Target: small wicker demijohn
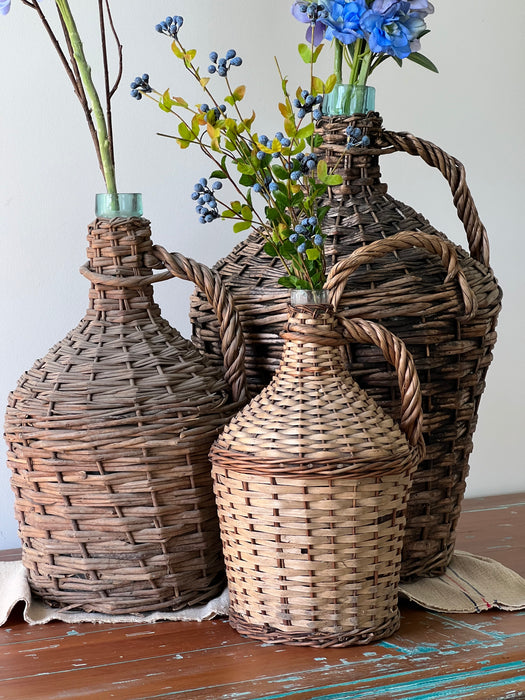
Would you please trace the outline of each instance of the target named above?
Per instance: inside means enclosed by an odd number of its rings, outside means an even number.
[[[9,397],[5,429],[23,559],[32,591],[51,605],[107,614],[141,613],[154,610],[173,610],[204,602],[221,592],[225,578],[208,452],[221,426],[241,407],[245,389],[242,369],[244,349],[237,315],[217,274],[187,258],[152,246],[148,220],[139,217],[98,219],[88,228],[88,262],[81,271],[91,280],[88,311],[80,323],[25,374]],[[202,288],[218,314],[225,351],[226,378],[161,317],[159,307],[154,303],[152,283],[172,276],[188,279]],[[152,267],[169,269],[153,274]]]
[[[403,555],[402,579],[444,574],[454,548],[455,531],[462,503],[479,406],[496,338],[495,328],[501,305],[501,291],[489,265],[488,239],[467,186],[462,164],[435,145],[406,133],[385,131],[377,112],[346,117],[324,117],[317,126],[324,140],[320,148],[327,162],[343,176],[343,185],[333,188],[324,203],[332,205],[323,225],[328,269],[350,256],[353,272],[341,297],[339,309],[347,318],[363,317],[379,322],[404,341],[413,356],[421,381],[424,415],[423,431],[428,453],[416,471],[407,513],[407,524]],[[215,267],[232,293],[240,312],[247,345],[247,376],[252,392],[268,384],[279,363],[281,349],[280,327],[286,318],[287,293],[278,287],[277,280],[282,274],[278,260],[265,255],[261,238],[254,232]],[[429,165],[439,169],[450,185],[456,209],[467,234],[469,252],[456,246],[459,267],[464,274],[462,287],[450,275],[445,279],[442,260],[425,249],[425,234],[450,243],[444,234],[435,230],[422,215],[390,196],[380,178],[379,156],[400,152],[421,157]],[[347,347],[353,375],[389,415],[400,416],[395,381],[378,349],[352,345]],[[201,292],[193,296],[191,315],[195,344],[220,362],[217,324]],[[347,148],[348,128],[359,127],[370,145]],[[403,231],[413,231],[412,243],[399,249],[388,241]]]
[[[230,623],[241,633],[265,642],[327,647],[363,644],[391,635],[400,625],[397,601],[406,505],[413,472],[422,456],[420,387],[414,365],[403,343],[379,325],[360,320],[339,322],[330,304],[318,303],[292,306],[283,334],[284,344],[282,361],[270,384],[230,421],[211,449],[212,467],[230,595]],[[341,348],[346,341],[375,343],[396,368],[401,391],[402,414],[400,427],[354,381],[342,361]]]

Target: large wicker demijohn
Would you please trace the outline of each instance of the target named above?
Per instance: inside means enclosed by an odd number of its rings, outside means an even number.
[[[381,117],[372,111],[366,115],[324,118],[317,124],[324,141],[320,148],[330,165],[336,164],[344,185],[332,189],[327,201],[333,206],[324,222],[328,268],[370,245],[368,258],[359,257],[349,264],[354,270],[342,295],[339,308],[348,318],[362,316],[382,323],[405,342],[415,360],[422,386],[426,458],[417,469],[408,508],[402,575],[404,579],[443,574],[453,552],[456,526],[463,497],[479,404],[496,337],[495,328],[501,304],[501,291],[489,266],[488,239],[467,186],[463,165],[436,146],[406,133],[383,131]],[[286,291],[278,288],[279,261],[266,257],[261,239],[254,233],[215,266],[234,296],[240,312],[247,343],[247,377],[252,389],[266,385],[277,367],[281,351],[280,328],[286,317]],[[443,264],[436,255],[417,250],[426,234],[448,241],[444,234],[435,230],[421,214],[390,196],[380,178],[379,155],[401,152],[419,156],[428,164],[439,169],[449,183],[457,211],[467,233],[469,252],[456,246],[457,257],[465,279],[462,289],[450,275],[445,280]],[[394,387],[396,382],[377,349],[351,345],[349,352],[353,375],[390,415],[400,415]],[[195,344],[219,361],[220,355],[216,323],[202,294],[195,294],[191,312]],[[392,236],[405,231],[416,231],[412,244],[399,251],[387,244]],[[348,128],[358,127],[371,143],[348,147]]]
[[[212,447],[213,474],[230,595],[230,622],[239,632],[263,641],[316,646],[344,646],[367,643],[392,634],[400,624],[397,600],[406,504],[413,471],[422,455],[420,388],[414,366],[404,344],[379,325],[360,320],[346,321],[340,326],[331,306],[321,303],[292,306],[284,331],[283,360],[269,385],[231,420]],[[353,379],[342,361],[341,346],[347,341],[375,343],[396,367],[402,398],[401,429]]]
[[[240,407],[244,392],[241,367],[244,352],[238,317],[217,275],[193,261],[151,245],[149,221],[139,217],[99,218],[88,228],[88,262],[81,271],[91,280],[88,311],[79,324],[23,375],[9,398],[5,429],[23,558],[32,591],[51,605],[114,614],[178,609],[205,601],[218,594],[224,585],[224,568],[207,451],[224,423]],[[153,299],[152,283],[173,276],[189,280],[201,287],[219,314],[230,387],[222,372],[208,363],[197,350],[163,319]],[[169,272],[152,273],[152,267],[167,267]]]

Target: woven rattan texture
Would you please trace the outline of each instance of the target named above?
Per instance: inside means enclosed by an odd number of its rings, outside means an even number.
[[[399,625],[397,601],[405,507],[410,478],[407,473],[380,477],[355,479],[351,476],[330,479],[277,476],[238,472],[214,461],[215,486],[228,579],[231,606],[230,621],[238,631],[262,641],[317,646],[342,646],[367,643],[392,634]]]
[[[341,346],[345,340],[330,306],[290,307],[290,318],[283,331],[284,344],[282,361],[270,384],[230,421],[211,448],[213,474],[231,599],[232,623],[239,631],[266,641],[325,646],[365,643],[392,633],[398,626],[397,599],[405,509],[413,471],[421,457],[420,391],[414,366],[400,342],[389,356],[395,364],[407,426],[406,435],[356,383],[344,367]],[[376,332],[379,347],[393,347],[389,332],[363,323],[354,333]]]
[[[144,219],[99,219],[90,227],[87,274],[92,277],[88,311],[78,326],[23,375],[9,398],[5,427],[17,519],[23,546],[23,559],[33,591],[51,605],[114,614],[177,609],[202,602],[218,594],[224,584],[224,570],[207,452],[219,429],[241,404],[233,404],[221,371],[204,360],[199,352],[163,319],[153,299],[151,267],[144,261],[152,252],[149,225]]]
[[[495,330],[501,303],[501,291],[488,264],[488,242],[467,186],[463,166],[434,145],[412,136],[383,131],[377,114],[352,118],[327,120],[320,126],[325,138],[324,151],[329,161],[336,162],[345,148],[347,124],[359,125],[371,138],[372,147],[366,150],[352,149],[345,154],[339,166],[346,183],[332,193],[332,209],[325,222],[329,268],[367,244],[384,241],[406,230],[415,231],[448,240],[419,213],[390,196],[380,178],[379,155],[400,151],[423,158],[430,165],[439,169],[450,184],[458,214],[465,225],[471,254],[456,245],[455,250],[476,313],[467,307],[465,291],[457,277],[446,277],[447,268],[438,254],[411,246],[402,250],[385,250],[381,256],[354,269],[337,308],[348,317],[362,317],[383,323],[406,343],[415,360],[422,386],[424,410],[424,434],[428,454],[416,472],[408,509],[402,573],[404,579],[443,573],[453,551],[455,530],[462,502],[479,405],[496,338]],[[287,292],[275,286],[281,273],[277,262],[266,257],[259,236],[252,234],[216,266],[236,300],[247,342],[247,374],[253,390],[267,384],[278,366],[282,341],[278,334],[286,318]],[[350,345],[348,351],[352,376],[390,415],[398,416],[397,381],[376,348]],[[216,323],[201,295],[196,293],[192,300],[191,316],[196,344],[221,362]]]

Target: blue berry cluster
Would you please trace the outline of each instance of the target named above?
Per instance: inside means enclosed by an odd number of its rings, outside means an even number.
[[[264,192],[266,188],[270,192],[276,192],[279,188],[278,183],[274,181],[270,175],[266,175],[264,179],[264,184],[257,182],[253,185],[253,190],[258,193]]]
[[[209,223],[216,219],[220,216],[217,209],[218,204],[215,198],[214,191],[221,189],[223,184],[219,181],[215,181],[209,188],[207,178],[202,178],[195,184],[194,189],[191,195],[191,199],[197,202],[196,211],[199,216],[200,223]]]
[[[318,221],[317,217],[313,216],[304,219],[294,227],[294,232],[289,237],[289,241],[294,244],[298,242],[301,236],[303,239],[296,248],[299,253],[304,253],[308,246],[308,241],[313,242],[316,246],[320,246],[323,242],[323,236],[319,232],[317,227]]]
[[[182,25],[184,20],[181,16],[167,16],[166,19],[155,26],[155,30],[160,33],[162,33],[175,39],[177,39],[179,31]]]
[[[242,63],[242,58],[236,54],[235,49],[229,49],[224,57],[219,58],[217,52],[214,51],[209,54],[209,58],[211,63],[208,67],[208,71],[211,75],[216,72],[220,77],[226,77],[227,73],[231,66],[240,66]]]
[[[274,137],[280,144],[282,148],[287,148],[291,146],[291,140],[285,136],[282,132],[277,132]],[[266,135],[261,135],[258,140],[260,144],[270,149],[272,148],[273,140],[268,138]],[[256,156],[260,159],[265,155],[263,152],[259,151]],[[279,153],[277,151],[271,155],[274,157],[278,157]],[[259,153],[262,153],[262,156],[259,156]]]
[[[218,107],[214,107],[210,108],[208,104],[203,103],[199,107],[200,112],[206,115],[208,121],[210,121],[210,116],[213,123],[222,118],[226,116],[226,107],[223,103]]]
[[[322,114],[319,106],[323,101],[323,96],[319,95],[315,97],[310,94],[306,89],[301,92],[301,99],[298,98],[294,99],[293,104],[298,110],[297,115],[299,119],[303,118],[309,113],[313,112],[313,117],[317,120],[321,118]]]
[[[149,74],[143,74],[142,77],[136,77],[130,85],[131,89],[131,96],[138,100],[142,99],[142,94],[152,92],[152,88],[149,84]]]
[[[315,153],[298,153],[290,164],[291,170],[290,178],[295,181],[299,180],[301,177],[317,167],[318,157]]]
[[[370,144],[370,139],[367,135],[363,135],[361,128],[357,127],[348,126],[346,130],[347,139],[347,143],[346,148],[349,149],[353,147],[360,147],[367,148]]]
[[[306,14],[312,23],[316,23],[319,19],[323,18],[327,18],[329,15],[329,11],[324,5],[315,3],[311,2],[313,3],[308,4],[304,3],[299,5],[300,12]]]

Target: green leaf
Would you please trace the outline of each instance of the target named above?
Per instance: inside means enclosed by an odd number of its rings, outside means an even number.
[[[246,187],[251,187],[255,184],[256,180],[256,178],[252,175],[243,174],[239,179],[239,184]]]
[[[234,223],[233,229],[234,233],[238,233],[248,229],[251,228],[251,223],[246,221],[242,221],[235,224]]]
[[[184,52],[180,49],[175,41],[173,41],[171,45],[172,50],[176,57],[180,59],[184,59]]]
[[[326,161],[322,160],[321,159],[318,163],[317,168],[317,176],[319,180],[319,181],[324,183],[327,176],[327,165]]]
[[[242,161],[238,161],[237,164],[237,169],[240,173],[250,175],[254,175],[255,171],[254,167],[250,164]]]
[[[324,85],[324,90],[325,94],[326,94],[330,93],[333,89],[337,81],[336,75],[332,73],[326,81]]]
[[[311,123],[307,125],[298,130],[297,134],[297,138],[304,139],[308,138],[313,135],[315,128],[314,124],[312,123]]]
[[[279,212],[278,210],[272,207],[266,207],[265,209],[265,213],[268,220],[272,222],[276,222],[280,221],[281,216],[280,218]]]
[[[308,45],[302,43],[298,45],[298,51],[302,59],[305,63],[309,63],[313,62],[313,57],[311,49]]]
[[[290,276],[284,276],[278,279],[278,284],[286,288],[295,288],[295,286],[292,281],[292,277]]]
[[[231,106],[235,105],[235,101],[233,97],[229,95],[224,98],[225,99],[223,100]]]
[[[318,94],[322,94],[324,91],[324,85],[323,81],[319,78],[315,76],[313,76],[312,80],[313,94],[317,95]]]
[[[265,253],[271,257],[276,257],[278,256],[278,252],[274,244],[269,241],[265,244],[263,249]]]
[[[433,72],[437,73],[439,72],[437,68],[433,62],[429,59],[423,55],[417,52],[409,54],[407,58],[417,64]]]
[[[197,52],[196,49],[192,49],[188,51],[187,51],[184,57],[189,61],[192,61],[195,57]]]
[[[222,214],[222,218],[233,218],[235,215],[236,214],[232,211],[228,209],[225,209]]]
[[[323,181],[323,183],[329,186],[336,186],[342,184],[343,180],[342,176],[338,174],[334,174],[330,175],[327,175]]]
[[[290,173],[281,165],[277,164],[272,166],[272,170],[275,175],[279,178],[283,180],[285,180],[289,179]]]
[[[180,123],[178,126],[178,131],[181,137],[186,140],[191,141],[195,140],[195,135],[184,123]]]
[[[232,201],[230,204],[231,209],[237,214],[240,214],[242,207],[241,203],[237,200],[236,201]]]
[[[228,176],[224,171],[220,170],[215,170],[210,174],[210,178],[221,179],[226,179]]]
[[[311,261],[317,260],[320,256],[320,250],[317,248],[310,248],[306,250],[306,252],[307,258]]]
[[[169,113],[171,110],[165,106],[162,102],[159,101],[158,104],[159,107],[162,111],[167,112]]]
[[[250,207],[246,205],[244,205],[241,210],[241,216],[247,221],[251,222],[253,217],[253,213]]]

